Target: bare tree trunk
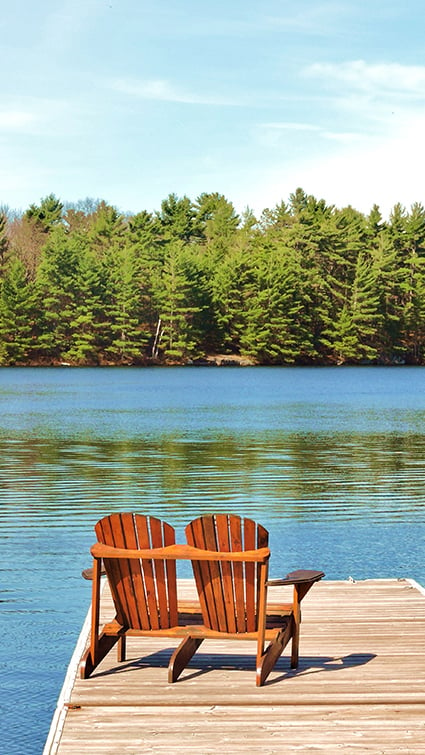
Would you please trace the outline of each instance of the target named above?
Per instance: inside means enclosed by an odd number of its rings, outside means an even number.
[[[162,324],[161,318],[158,319],[158,320],[156,332],[153,345],[152,348],[152,358],[156,359],[158,355],[159,345],[162,337],[163,331],[161,328],[161,324]]]

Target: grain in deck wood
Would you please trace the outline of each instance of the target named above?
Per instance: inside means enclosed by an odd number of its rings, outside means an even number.
[[[64,755],[86,752],[101,755],[108,753],[176,753],[264,753],[320,752],[327,753],[425,753],[425,597],[409,581],[375,580],[354,583],[325,581],[315,586],[304,602],[299,668],[291,671],[288,653],[281,658],[264,687],[255,688],[255,643],[212,641],[203,644],[176,685],[167,684],[167,663],[174,646],[169,640],[129,638],[127,662],[118,664],[113,650],[89,680],[76,680],[68,699],[72,707],[67,710],[57,754]],[[105,592],[101,613],[109,618],[113,610],[109,595]],[[269,598],[287,600],[287,588],[274,588]],[[191,597],[192,585],[184,583],[187,598]]]
[[[65,731],[60,751],[61,755],[74,755],[82,752],[113,755],[120,753],[160,753],[165,755],[191,753],[206,755],[221,753],[244,753],[248,755],[295,752],[312,753],[384,753],[389,755],[393,753],[424,753],[424,729],[423,706],[410,706],[401,712],[399,706],[320,706],[250,707],[240,706],[229,708],[222,706],[168,707],[159,712],[158,708],[132,707],[115,708],[90,708],[84,717],[73,711]]]

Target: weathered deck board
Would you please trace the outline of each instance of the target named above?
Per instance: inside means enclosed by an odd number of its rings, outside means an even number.
[[[172,686],[167,683],[167,663],[174,646],[168,639],[129,639],[126,663],[117,664],[114,649],[89,680],[76,680],[68,696],[70,706],[57,733],[58,746],[52,745],[44,752],[62,755],[136,753],[172,754],[189,753],[263,753],[319,752],[328,753],[425,753],[425,596],[409,581],[375,580],[354,583],[325,581],[315,586],[304,602],[299,669],[291,670],[287,650],[263,688],[255,688],[254,656],[255,647],[249,642],[204,642],[178,682]],[[285,600],[289,594],[284,588],[272,588],[270,600]],[[110,617],[113,609],[106,591],[101,605],[104,617]],[[193,587],[186,581],[184,587],[188,598]]]
[[[158,709],[134,707],[116,709],[90,709],[82,722],[74,715],[60,750],[61,753],[106,753],[113,755],[120,753],[182,753],[197,753],[203,755],[222,753],[286,753],[295,751],[333,753],[420,753],[424,753],[424,731],[423,710],[421,706],[409,707],[400,720],[400,709],[396,707],[362,706],[354,708],[343,706],[339,708],[324,706],[303,708],[290,706],[284,710],[273,708],[251,708],[248,713],[245,707],[227,709],[220,706],[214,709],[202,707],[164,709],[158,720]]]

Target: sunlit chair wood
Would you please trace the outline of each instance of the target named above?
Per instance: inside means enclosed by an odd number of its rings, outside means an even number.
[[[257,644],[256,663],[256,685],[262,686],[288,642],[292,639],[291,666],[298,666],[300,625],[301,619],[300,603],[312,585],[324,576],[323,572],[299,570],[288,575],[283,579],[268,581],[268,564],[270,552],[268,548],[268,533],[265,528],[249,519],[243,519],[236,515],[219,514],[204,516],[194,520],[186,528],[186,536],[188,544],[205,551],[218,551],[221,555],[220,560],[193,560],[192,563],[204,625],[196,629],[196,635],[200,641],[207,638],[255,640]],[[292,604],[267,604],[267,588],[272,585],[294,585]]]
[[[175,545],[175,532],[171,526],[153,517],[130,513],[117,513],[103,518],[94,526],[98,541],[92,548],[93,567],[82,574],[92,580],[92,617],[90,646],[81,662],[80,673],[82,678],[88,678],[113,646],[118,643],[118,661],[124,661],[126,652],[125,641],[127,636],[157,636],[186,637],[188,633],[187,624],[199,619],[199,606],[198,602],[183,604],[179,613],[177,599],[176,560],[180,557],[187,559],[191,556],[181,551],[182,546]],[[102,572],[107,575],[116,612],[114,620],[99,628],[100,610],[100,580]],[[178,667],[183,669],[182,660],[186,649],[179,653],[175,651],[168,680],[175,681]]]
[[[88,678],[113,647],[118,643],[118,661],[124,661],[126,652],[125,641],[128,636],[162,636],[182,639],[169,661],[168,682],[175,682],[205,638],[256,640],[257,644],[257,685],[262,685],[288,642],[292,638],[292,665],[297,665],[300,615],[300,601],[312,584],[324,575],[320,572],[295,572],[282,580],[274,580],[273,584],[294,584],[294,599],[290,605],[274,604],[267,606],[268,532],[251,520],[229,515],[213,515],[196,519],[186,527],[187,544],[175,545],[175,533],[171,526],[153,517],[130,513],[121,513],[105,517],[94,526],[98,542],[92,546],[93,567],[83,575],[92,579],[92,616],[90,645],[82,660],[80,672],[82,678]],[[177,598],[176,560],[192,560],[199,601],[179,602]],[[117,615],[100,629],[101,573],[106,573]],[[271,643],[264,649],[266,640]]]

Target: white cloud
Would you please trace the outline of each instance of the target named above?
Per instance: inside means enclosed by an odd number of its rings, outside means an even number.
[[[286,149],[288,137],[293,138],[299,137],[304,139],[307,133],[315,134],[317,144],[317,139],[320,139],[347,144],[360,141],[364,136],[360,133],[342,130],[340,131],[332,130],[316,125],[310,123],[292,122],[272,122],[257,124],[255,138],[259,145],[277,147],[282,144]]]
[[[328,114],[326,120],[332,119],[328,126],[323,122],[322,135],[327,138],[348,141],[374,135],[381,140],[396,138],[421,119],[424,111],[425,85],[425,66],[409,66],[396,63],[377,63],[369,64],[362,60],[333,63],[316,63],[303,70],[305,76],[320,80],[320,84],[314,95],[316,103],[321,99],[324,106],[321,110]]]
[[[23,129],[23,130],[32,125],[38,120],[35,114],[28,111],[12,110],[4,110],[0,112],[0,130],[10,130],[14,131]]]
[[[315,36],[329,36],[330,30],[334,30],[338,23],[347,23],[347,18],[351,17],[353,13],[353,8],[348,4],[337,2],[319,2],[315,1],[308,7],[305,1],[300,11],[292,3],[290,8],[285,8],[284,14],[280,15],[266,15],[264,19],[270,29],[282,29],[300,33],[311,34]]]
[[[423,97],[425,93],[425,66],[409,66],[396,63],[383,63],[369,64],[361,60],[338,63],[315,63],[305,69],[304,73],[308,76],[319,78],[326,84],[342,84],[355,90],[373,94],[375,96],[383,96],[389,94],[395,94],[405,96]]]
[[[259,128],[266,130],[285,130],[308,131],[315,131],[320,130],[319,126],[307,123],[287,122],[272,122],[268,123],[263,123],[259,124]]]
[[[180,90],[172,85],[166,80],[146,80],[124,79],[115,79],[110,82],[111,88],[122,93],[141,99],[158,100],[162,101],[196,105],[234,106],[245,104],[232,97],[220,97],[205,95],[199,95],[188,91]]]
[[[360,133],[348,132],[336,132],[323,130],[320,135],[325,139],[332,141],[348,144],[355,142],[358,142],[364,138]]]
[[[312,34],[316,36],[329,36],[337,24],[344,23],[354,15],[352,5],[337,0],[325,1],[312,0],[303,3],[301,9],[290,3],[277,0],[277,2],[225,3],[221,9],[215,4],[204,3],[193,12],[188,23],[188,12],[184,3],[146,3],[143,9],[144,24],[149,23],[149,31],[163,37],[168,37],[225,38],[232,37],[237,38],[258,37],[264,33],[288,31],[292,34]]]
[[[350,204],[367,213],[376,202],[387,215],[397,201],[408,206],[416,201],[424,201],[425,152],[423,148],[423,135],[425,131],[425,109],[422,102],[425,92],[425,66],[408,66],[397,63],[383,63],[369,64],[364,61],[348,61],[340,63],[317,63],[304,70],[304,74],[320,81],[312,96],[316,105],[322,100],[316,140],[305,143],[303,155],[293,157],[286,141],[268,141],[278,148],[274,168],[255,180],[256,190],[249,202],[257,208],[285,199],[298,186],[339,206]],[[266,124],[269,134],[283,132],[289,125],[284,123]],[[302,130],[302,123],[289,126],[296,135],[295,129]],[[310,124],[304,124],[308,132]]]
[[[379,205],[383,214],[387,216],[394,205],[399,202],[407,207],[417,201],[425,204],[425,195],[423,179],[425,172],[425,152],[422,146],[425,127],[425,113],[408,122],[403,123],[401,127],[379,136],[366,136],[354,138],[330,140],[327,150],[319,148],[314,152],[310,149],[301,160],[282,155],[272,170],[257,170],[257,174],[244,182],[242,203],[248,204],[258,212],[267,206],[274,206],[278,201],[285,200],[299,186],[310,193],[340,207],[350,204],[359,210],[368,213],[375,203]],[[237,205],[239,200],[235,192],[233,196]],[[248,187],[254,187],[250,192]]]
[[[81,108],[78,103],[62,99],[29,96],[11,97],[8,102],[2,102],[3,106],[0,110],[0,132],[10,132],[17,138],[8,142],[8,151],[19,150],[22,144],[22,138],[29,134],[35,137],[40,137],[60,134],[60,136],[71,135],[79,130],[79,120],[81,116]]]

